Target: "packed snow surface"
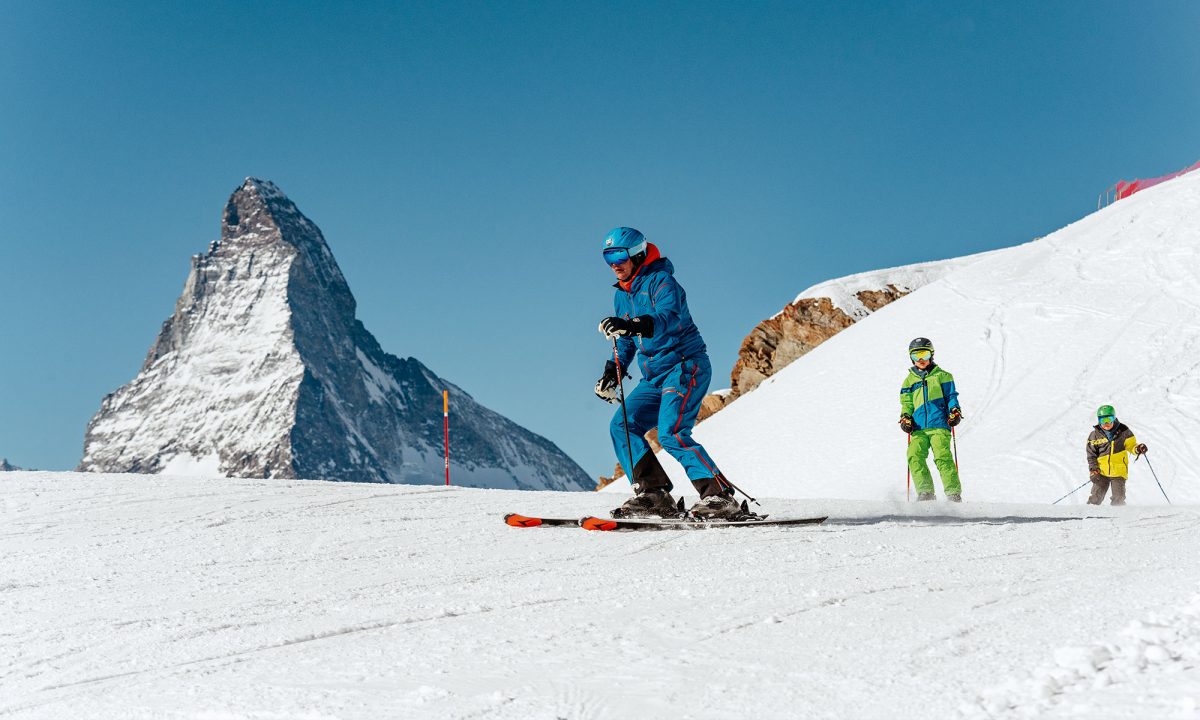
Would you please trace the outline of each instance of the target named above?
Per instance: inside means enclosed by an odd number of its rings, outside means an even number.
[[[576,528],[513,529],[500,522],[505,511],[573,517],[610,509],[614,496],[285,480],[17,472],[0,479],[0,616],[0,718],[736,718],[1200,718],[1200,507],[1067,507],[1044,504],[923,504],[856,500],[763,500],[765,508],[777,516],[829,514],[824,526],[593,534]]]

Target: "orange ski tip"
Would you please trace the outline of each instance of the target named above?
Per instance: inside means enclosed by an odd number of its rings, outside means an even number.
[[[584,529],[594,531],[608,531],[615,530],[618,526],[615,521],[594,517],[584,517],[580,524]]]
[[[538,518],[533,518],[527,517],[517,514],[509,514],[505,516],[505,524],[516,527],[536,527],[542,524],[542,520]]]

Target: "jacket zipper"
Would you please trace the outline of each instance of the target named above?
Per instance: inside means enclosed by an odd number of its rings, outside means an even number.
[[[922,400],[923,400],[922,407],[924,411],[924,416],[923,429],[928,429],[929,425],[928,420],[928,408],[929,404],[928,391],[927,377],[922,379],[922,393],[923,391]]]

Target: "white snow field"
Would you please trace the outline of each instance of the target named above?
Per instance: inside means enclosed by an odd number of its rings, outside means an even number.
[[[825,526],[593,534],[578,528],[511,528],[500,521],[505,510],[573,517],[610,508],[613,495],[274,480],[19,472],[0,478],[0,718],[458,718],[1121,718],[1200,718],[1200,513],[1195,506],[1098,507],[775,499],[767,504],[779,515],[830,514]]]

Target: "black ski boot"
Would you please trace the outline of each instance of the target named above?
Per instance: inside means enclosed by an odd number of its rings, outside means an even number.
[[[678,518],[682,512],[671,495],[672,483],[652,451],[648,451],[633,469],[633,485],[636,495],[609,513],[614,518]]]
[[[928,501],[932,501],[936,500],[936,496],[934,492],[919,492],[917,499],[918,502]]]
[[[714,477],[692,480],[693,484],[700,495],[700,500],[689,509],[689,515],[696,519],[706,521],[714,520],[725,521],[733,521],[759,519],[759,516],[749,511],[745,503],[739,503],[734,499],[733,490],[722,475],[718,474]]]
[[[962,501],[961,493],[951,493],[946,496],[946,500],[950,502],[961,503]]]
[[[667,488],[654,488],[635,495],[610,513],[613,518],[618,519],[643,518],[674,518],[680,516],[680,511]]]
[[[689,515],[699,520],[721,520],[726,521],[750,519],[740,503],[730,495],[711,495],[701,499],[690,508]]]

